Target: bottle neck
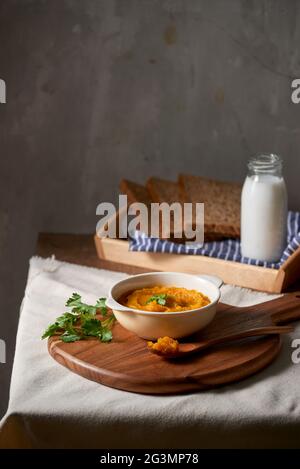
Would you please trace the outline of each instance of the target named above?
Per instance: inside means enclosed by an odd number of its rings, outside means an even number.
[[[282,159],[278,155],[272,154],[263,154],[251,158],[248,163],[248,176],[267,176],[282,177]]]

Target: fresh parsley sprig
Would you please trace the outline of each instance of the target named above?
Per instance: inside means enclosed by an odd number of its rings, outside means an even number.
[[[148,304],[152,302],[156,302],[158,304],[162,306],[165,306],[167,301],[167,294],[156,294],[152,296],[146,301],[146,304]]]
[[[94,306],[82,302],[81,296],[77,293],[74,293],[66,302],[66,306],[71,308],[71,312],[66,312],[57,318],[54,323],[49,325],[42,336],[42,339],[55,335],[59,335],[61,340],[65,342],[73,342],[84,339],[88,337],[94,337],[103,342],[109,342],[112,338],[112,333],[111,329],[115,320],[113,313],[109,316],[107,315],[106,298],[99,298]],[[104,320],[97,319],[96,314],[100,312]]]
[[[73,295],[67,300],[66,305],[67,306],[72,307],[72,312],[75,313],[79,312],[80,313],[88,313],[94,315],[96,314],[98,309],[100,309],[102,315],[106,315],[107,314],[107,310],[105,302],[107,300],[104,298],[99,298],[96,303],[96,305],[89,305],[85,303],[82,302],[81,297],[78,293],[73,293]]]

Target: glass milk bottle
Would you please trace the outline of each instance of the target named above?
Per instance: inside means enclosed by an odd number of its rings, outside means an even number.
[[[287,242],[287,195],[285,183],[282,174],[282,159],[278,156],[274,154],[264,154],[251,158],[248,164],[248,174],[244,183],[242,192],[241,209],[241,248],[242,256],[263,261],[276,262],[280,259]]]

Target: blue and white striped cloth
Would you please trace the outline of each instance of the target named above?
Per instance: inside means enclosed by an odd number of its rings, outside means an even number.
[[[135,231],[130,238],[130,251],[140,251],[178,254],[201,255],[227,260],[277,269],[281,266],[300,245],[300,213],[289,211],[287,223],[287,245],[283,253],[279,262],[274,263],[246,258],[241,255],[240,242],[235,239],[229,239],[222,241],[204,243],[202,247],[195,247],[182,244],[178,244],[170,241],[147,237],[143,232]]]

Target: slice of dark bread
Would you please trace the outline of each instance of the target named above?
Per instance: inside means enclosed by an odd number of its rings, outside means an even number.
[[[151,197],[148,190],[145,186],[139,184],[125,179],[122,179],[119,186],[122,194],[126,194],[128,198],[128,204],[131,204],[137,202],[143,203],[147,205],[148,207],[152,201]]]
[[[119,183],[120,193],[127,195],[127,204],[128,206],[134,203],[144,203],[148,208],[148,225],[149,227],[151,222],[150,215],[150,205],[152,201],[151,197],[146,187],[142,185],[135,182],[128,180],[124,179]],[[138,224],[137,228],[140,229],[140,227]]]
[[[235,238],[240,236],[240,211],[241,185],[236,183],[232,183],[214,180],[192,175],[180,174],[178,181],[181,193],[181,197],[184,202],[200,203],[204,203],[205,223],[205,232],[212,239],[214,236],[219,237]]]
[[[165,183],[170,184],[169,189],[172,186],[177,188],[177,195],[179,195],[179,189],[177,183],[169,181],[160,180],[153,178],[156,182],[155,186],[157,193],[150,194],[148,187],[143,186],[137,183],[127,180],[123,179],[120,183],[120,189],[121,193],[126,194],[128,198],[128,205],[137,202],[141,202],[145,204],[150,207],[151,202],[156,202],[160,203],[163,202],[172,203],[172,199],[171,192],[167,190],[164,190],[163,198],[164,196],[168,200],[164,200],[158,195],[159,190]],[[172,217],[171,220],[171,231],[169,239],[178,243],[186,241],[184,238],[179,238],[175,237],[172,228]],[[159,230],[160,234],[160,238],[165,239],[162,233],[162,222],[160,218],[160,225]],[[151,212],[149,208],[149,228],[151,221]],[[150,184],[151,188],[153,186]]]
[[[177,182],[167,180],[155,177],[152,177],[147,180],[146,186],[151,197],[154,202],[160,203],[165,202],[169,204],[176,202],[182,203],[181,197],[181,193],[180,188]]]
[[[171,204],[174,202],[178,202],[182,204],[187,201],[182,191],[180,184],[176,181],[176,182],[154,177],[148,179],[146,186],[154,202],[160,203],[165,202]],[[224,238],[225,237],[214,232],[210,233],[207,231],[205,231],[204,236],[204,242],[216,241]],[[187,241],[183,232],[183,237],[177,242],[183,242]],[[174,234],[172,233],[171,236],[174,241]]]
[[[147,181],[146,186],[154,203],[167,203],[170,205],[179,202],[182,206],[181,193],[180,188],[177,182],[172,181],[159,178],[155,177],[150,177]],[[181,237],[175,237],[174,230],[174,221],[173,212],[171,212],[171,216],[170,218],[171,222],[170,231],[170,240],[174,242],[181,243],[185,242],[186,240],[183,232]]]

